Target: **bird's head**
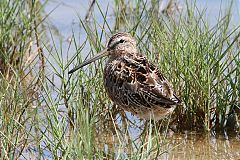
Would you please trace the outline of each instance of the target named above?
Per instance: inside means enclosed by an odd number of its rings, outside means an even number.
[[[108,52],[110,52],[109,55],[121,54],[128,53],[136,53],[137,51],[136,40],[128,33],[118,33],[114,35],[110,38],[110,39],[108,43],[107,48]]]
[[[91,63],[103,57],[108,56],[112,56],[114,57],[123,55],[121,54],[131,53],[135,53],[137,52],[136,41],[129,33],[121,32],[122,33],[117,33],[112,36],[109,40],[107,47],[99,53],[94,56],[91,58],[83,62],[83,63],[69,71],[69,75],[70,74],[90,63]]]

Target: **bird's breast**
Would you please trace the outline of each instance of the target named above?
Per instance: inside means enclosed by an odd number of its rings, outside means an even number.
[[[131,81],[131,76],[129,76],[129,72],[122,68],[123,64],[121,62],[117,61],[111,61],[107,63],[104,70],[104,86],[107,93],[111,100],[115,103],[119,105],[121,105],[124,103],[128,104],[127,99],[127,92],[128,91],[124,90],[123,85],[126,81]]]

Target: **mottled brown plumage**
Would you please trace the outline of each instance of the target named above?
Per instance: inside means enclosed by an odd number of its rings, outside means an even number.
[[[105,50],[91,59],[84,62],[79,66],[69,72],[72,73],[78,69],[104,56],[109,56],[109,60],[107,62],[105,66],[104,73],[104,85],[110,99],[116,104],[126,110],[141,118],[147,119],[151,118],[157,120],[161,119],[170,114],[174,109],[176,104],[180,103],[180,101],[174,93],[172,87],[168,81],[163,76],[155,65],[146,59],[146,57],[138,53],[135,39],[131,35],[127,33],[117,33],[111,37]]]

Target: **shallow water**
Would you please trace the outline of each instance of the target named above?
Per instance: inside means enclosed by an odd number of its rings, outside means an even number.
[[[178,133],[175,133],[165,139],[159,141],[165,141],[159,143],[165,144],[160,147],[161,151],[159,156],[151,158],[150,159],[173,160],[193,160],[191,159],[200,160],[224,160],[222,159],[231,160],[240,160],[240,135],[232,137],[228,139],[222,136],[212,136],[208,133],[202,134],[194,132],[186,133],[182,134]],[[24,155],[24,159],[36,159],[38,154],[37,149],[31,147]],[[104,144],[105,150],[109,150],[109,147],[114,147],[114,145],[110,145],[111,139],[109,135],[104,138]],[[51,153],[46,150],[43,154],[43,159],[52,159]],[[122,157],[130,158],[132,153],[128,153],[127,149],[122,153],[120,153]],[[115,149],[116,153],[119,153],[119,150]],[[109,151],[104,151],[107,153]],[[108,145],[105,144],[108,143]]]
[[[167,135],[162,132],[158,136],[154,138],[154,134],[151,135],[152,142],[150,142],[153,148],[150,147],[152,151],[149,154],[149,159],[160,159],[167,160],[178,159],[180,160],[195,159],[199,160],[204,159],[206,160],[211,159],[240,159],[240,135],[234,132],[228,133],[229,132],[214,134],[210,132],[186,131],[182,133],[175,133],[170,129],[168,129]],[[121,158],[128,158],[134,156],[133,154],[139,151],[132,152],[131,148],[129,149],[128,139],[128,135],[129,135],[132,142],[136,145],[142,149],[144,154],[147,149],[144,150],[143,148],[146,148],[148,144],[140,147],[142,145],[141,140],[137,137],[144,134],[147,139],[150,135],[146,133],[144,121],[140,121],[136,119],[133,123],[139,127],[128,127],[128,134],[123,131],[124,126],[121,126],[121,122],[115,122],[120,124],[116,124],[116,128],[122,128],[118,134],[114,134],[108,129],[99,134],[100,137],[102,137],[99,143],[103,143],[107,149],[105,147],[105,153],[116,153],[116,157],[120,155]],[[119,152],[118,147],[119,144],[113,141],[113,139],[119,140],[118,139],[119,134],[122,139],[120,143],[125,150],[123,152]],[[160,145],[158,154],[155,147],[153,147],[155,143]]]
[[[240,137],[238,136],[232,137],[227,140],[227,139],[222,136],[212,136],[209,134],[199,134],[192,132],[194,133],[178,134],[173,135],[175,136],[170,137],[167,139],[169,142],[168,147],[173,149],[165,153],[161,156],[158,158],[163,159],[207,159],[239,159],[240,157]],[[177,145],[179,146],[175,147],[173,147]]]

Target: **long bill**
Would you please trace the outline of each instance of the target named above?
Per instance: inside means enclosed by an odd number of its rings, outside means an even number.
[[[99,59],[105,56],[108,56],[109,54],[108,50],[106,49],[108,48],[105,49],[91,58],[87,60],[86,60],[81,64],[69,71],[68,74],[71,74],[81,68]]]

